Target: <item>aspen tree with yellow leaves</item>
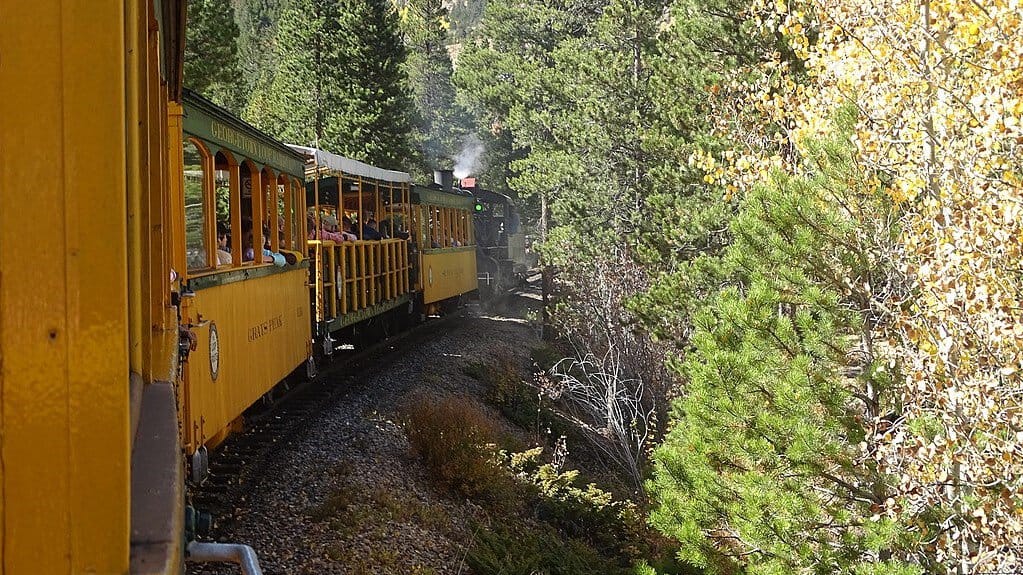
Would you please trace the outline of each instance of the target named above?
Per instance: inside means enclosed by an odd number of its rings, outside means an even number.
[[[808,143],[835,135],[830,119],[842,101],[854,105],[858,117],[850,138],[868,185],[890,198],[894,233],[885,255],[888,281],[883,285],[850,285],[845,289],[865,291],[878,317],[873,324],[868,358],[874,369],[893,378],[893,393],[874,414],[865,413],[858,462],[873,466],[889,487],[884,499],[872,507],[868,522],[894,521],[907,535],[890,555],[931,573],[1003,573],[1023,571],[1023,242],[1023,62],[1022,5],[1017,0],[888,0],[866,3],[843,0],[780,1],[760,4],[758,25],[778,31],[801,63],[799,82],[790,66],[779,68],[784,89],[766,91],[749,85],[749,102],[787,126],[775,155],[743,151],[699,157],[711,181],[726,181],[733,193],[744,193],[772,167],[796,174]]]
[[[907,300],[885,302],[892,315],[878,359],[891,365],[902,379],[900,405],[890,426],[876,425],[876,449],[869,455],[898,480],[898,491],[877,514],[900,519],[921,532],[926,550],[950,572],[970,573],[1023,570],[1023,305],[1023,259],[1021,227],[1023,155],[1023,36],[1020,32],[1022,7],[1018,1],[892,1],[867,3],[828,0],[813,7],[820,19],[820,39],[809,61],[819,92],[807,100],[806,132],[818,131],[827,103],[846,98],[858,106],[860,118],[854,138],[863,164],[883,179],[901,217],[896,260],[910,287]],[[924,509],[937,510],[941,520],[931,525],[919,516]]]

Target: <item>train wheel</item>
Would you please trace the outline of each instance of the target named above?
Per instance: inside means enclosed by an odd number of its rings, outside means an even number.
[[[198,448],[192,455],[190,469],[192,482],[197,485],[202,484],[208,476],[209,470],[209,462],[208,451],[205,445]]]
[[[314,356],[310,356],[306,362],[306,376],[307,380],[312,381],[316,378],[318,374],[318,370]]]
[[[333,355],[335,347],[335,342],[328,331],[323,335],[323,351],[325,356],[330,357]]]

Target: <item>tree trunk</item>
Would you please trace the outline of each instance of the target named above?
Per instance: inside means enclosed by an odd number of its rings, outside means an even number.
[[[554,338],[553,328],[551,322],[549,300],[552,284],[551,273],[545,257],[541,254],[540,264],[541,280],[542,304],[542,314],[541,335],[542,341],[552,341]],[[542,245],[546,245],[548,233],[549,219],[548,192],[542,192],[540,196],[541,201],[540,220],[540,237]]]

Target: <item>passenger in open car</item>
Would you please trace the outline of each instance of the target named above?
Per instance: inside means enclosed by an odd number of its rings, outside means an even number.
[[[233,261],[229,245],[230,233],[230,229],[228,225],[218,220],[217,225],[217,263],[218,267],[224,265],[230,265]]]
[[[253,244],[254,243],[253,224],[251,218],[243,218],[242,222],[243,248],[243,261],[254,261],[255,252]],[[285,257],[281,254],[273,252],[264,246],[261,250],[261,261],[264,263],[272,263],[283,268],[287,263]],[[264,238],[269,236],[268,230],[264,229]]]
[[[326,215],[321,217],[321,224],[322,228],[317,235],[315,227],[315,223],[311,214],[308,219],[309,239],[319,239],[323,241],[332,241],[338,243],[346,241],[354,241],[356,238],[350,234],[342,233],[337,231],[337,219],[331,215]]]

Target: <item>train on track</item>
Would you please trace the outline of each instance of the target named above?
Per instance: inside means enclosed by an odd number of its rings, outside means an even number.
[[[450,172],[442,172],[431,185],[414,185],[408,173],[383,169],[317,149],[281,143],[182,86],[186,9],[184,0],[127,0],[113,3],[84,0],[14,0],[4,4],[5,33],[0,36],[0,548],[1,573],[182,573],[185,560],[237,562],[252,573],[259,565],[247,546],[190,542],[185,484],[203,481],[210,451],[244,425],[244,413],[291,374],[316,375],[317,362],[446,310],[483,285],[508,282],[522,271],[522,232],[508,198],[451,186]],[[354,241],[332,226],[348,221]]]

